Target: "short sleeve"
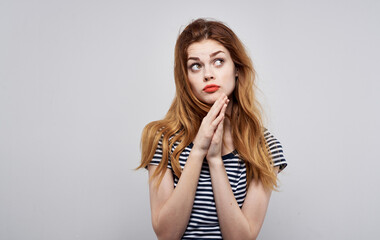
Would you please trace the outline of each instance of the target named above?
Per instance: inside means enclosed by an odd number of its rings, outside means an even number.
[[[152,159],[149,164],[155,165],[159,165],[162,159],[162,137],[159,141]],[[172,169],[171,162],[169,158],[167,168]],[[148,169],[148,166],[146,166],[145,169]]]
[[[279,140],[276,138],[266,129],[264,132],[264,136],[267,144],[267,148],[269,148],[269,151],[272,157],[273,163],[273,167],[279,166],[279,174],[287,165],[287,160],[285,159],[282,146]]]

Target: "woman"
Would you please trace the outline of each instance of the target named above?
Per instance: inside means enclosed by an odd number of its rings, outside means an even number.
[[[141,142],[142,150],[142,158],[139,168],[148,168],[152,225],[158,239],[200,239],[204,238],[221,239],[256,239],[263,223],[272,190],[277,189],[277,173],[287,166],[287,162],[283,156],[281,143],[263,126],[259,104],[254,93],[255,72],[251,61],[238,37],[223,22],[198,19],[189,24],[178,37],[175,48],[175,64],[174,69],[176,89],[176,95],[171,106],[164,119],[147,124],[143,130]]]

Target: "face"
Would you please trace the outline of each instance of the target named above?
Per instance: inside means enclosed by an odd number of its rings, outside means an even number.
[[[189,46],[188,51],[187,69],[189,82],[195,96],[201,101],[207,104],[212,104],[217,100],[221,93],[225,93],[230,99],[235,87],[235,78],[237,75],[236,69],[229,52],[222,44],[214,40],[207,39],[199,42],[193,43]]]

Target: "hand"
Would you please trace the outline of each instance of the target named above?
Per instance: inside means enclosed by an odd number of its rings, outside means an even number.
[[[194,145],[193,148],[196,148],[206,154],[208,151],[215,132],[218,127],[220,123],[224,118],[225,108],[226,110],[226,104],[228,100],[227,96],[223,93],[222,93],[210,109],[208,113],[203,119],[197,134],[193,142]]]
[[[225,113],[227,105],[229,100],[226,101],[228,102],[224,104],[220,113],[219,116],[222,116],[222,120],[219,123],[215,131],[213,136],[207,153],[206,158],[209,164],[221,162],[222,150],[223,141],[224,123]]]

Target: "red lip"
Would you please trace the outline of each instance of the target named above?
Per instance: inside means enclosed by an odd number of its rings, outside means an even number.
[[[208,84],[210,85],[206,85],[203,90],[203,91],[208,92],[213,92],[217,91],[220,87],[219,85],[213,84]]]

